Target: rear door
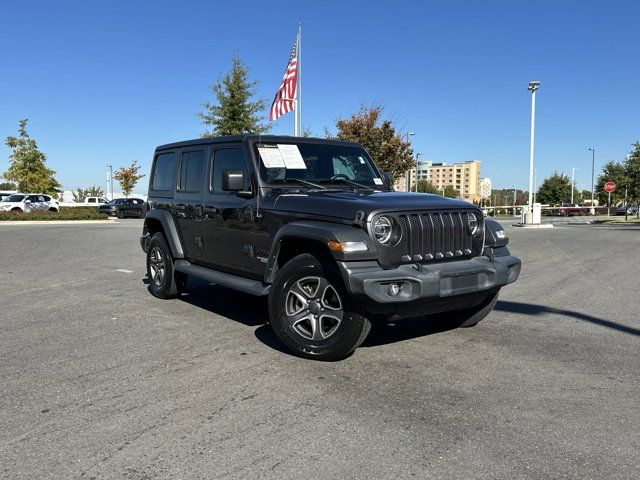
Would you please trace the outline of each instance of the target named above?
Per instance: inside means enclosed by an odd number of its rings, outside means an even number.
[[[182,236],[186,257],[196,261],[202,257],[204,244],[202,227],[203,213],[203,192],[206,187],[206,154],[209,149],[205,146],[192,147],[194,148],[185,149],[180,152],[176,189],[172,210]]]
[[[250,270],[254,264],[253,239],[253,232],[255,228],[255,198],[243,198],[232,192],[222,190],[222,175],[225,170],[241,170],[244,175],[244,191],[256,190],[251,181],[245,149],[243,144],[218,144],[213,146],[210,157],[207,188],[205,192],[203,206],[204,212],[203,227],[205,250],[205,260],[207,264],[230,270],[240,268]]]

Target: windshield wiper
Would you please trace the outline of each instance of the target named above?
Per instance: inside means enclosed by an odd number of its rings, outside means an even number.
[[[323,190],[324,190],[328,189],[325,186],[304,180],[296,178],[291,177],[287,177],[285,178],[276,180],[273,183],[293,182],[296,183],[306,186]]]
[[[351,185],[351,186],[367,190],[375,190],[375,189],[371,187],[342,177],[338,177],[338,178],[329,179],[325,180],[322,180],[323,184],[325,182],[340,182]]]

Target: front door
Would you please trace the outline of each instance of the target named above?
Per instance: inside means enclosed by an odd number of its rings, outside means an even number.
[[[255,198],[242,198],[234,192],[222,191],[222,175],[225,170],[241,170],[244,175],[244,191],[252,190],[247,160],[243,146],[231,144],[227,145],[216,145],[211,156],[209,171],[209,185],[204,194],[203,211],[203,226],[205,250],[205,262],[213,266],[230,269],[240,268],[245,269],[250,269],[254,266],[253,233],[255,226]]]

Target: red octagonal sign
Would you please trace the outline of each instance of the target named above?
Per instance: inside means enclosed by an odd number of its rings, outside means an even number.
[[[604,190],[609,193],[615,192],[616,186],[615,182],[611,181],[609,181],[604,184]]]

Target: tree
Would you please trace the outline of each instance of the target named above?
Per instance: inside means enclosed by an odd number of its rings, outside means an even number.
[[[628,203],[632,203],[636,204],[640,202],[640,142],[636,142],[632,145],[634,148],[627,157],[624,164],[628,191]]]
[[[424,193],[439,194],[441,193],[432,183],[427,180],[421,179],[423,180],[419,180],[417,184],[417,188],[418,192]]]
[[[86,190],[79,187],[74,191],[72,191],[73,201],[77,203],[83,203],[88,195],[87,196]]]
[[[119,182],[122,192],[126,198],[128,197],[138,181],[146,175],[142,174],[138,174],[140,167],[135,160],[129,167],[120,167],[119,169],[113,176],[114,179]]]
[[[556,172],[554,174],[544,180],[538,191],[537,198],[537,202],[544,204],[555,205],[569,202],[571,197],[571,181],[569,176]]]
[[[16,190],[17,185],[13,183],[9,182],[3,182],[1,183],[0,184],[0,190]]]
[[[453,198],[455,198],[459,196],[459,192],[451,185],[447,185],[444,189],[444,197]]]
[[[604,184],[609,181],[612,181],[616,183],[616,190],[611,195],[612,204],[616,204],[622,202],[624,198],[624,193],[625,187],[628,183],[625,166],[622,162],[610,161],[602,166],[602,173],[598,176],[595,188],[595,192],[600,204],[604,205],[607,203],[609,195],[604,189]]]
[[[335,124],[337,128],[337,133],[334,137],[325,130],[325,136],[329,138],[337,138],[342,140],[359,142],[364,146],[380,169],[388,173],[394,181],[403,176],[407,170],[414,167],[413,150],[408,142],[403,139],[401,135],[396,133],[395,125],[389,120],[381,120],[382,107],[363,107],[357,113],[346,119],[338,119]]]
[[[9,136],[6,139],[6,145],[11,149],[9,170],[3,175],[6,180],[16,182],[18,191],[29,192],[45,193],[55,195],[57,190],[61,187],[54,177],[55,171],[46,167],[46,155],[38,150],[36,141],[30,138],[26,130],[28,119],[23,119],[19,121],[19,137]]]
[[[217,83],[210,86],[217,100],[217,104],[204,103],[205,111],[198,114],[204,125],[212,127],[212,131],[203,133],[203,137],[211,136],[245,134],[261,134],[269,131],[270,127],[261,123],[259,113],[264,111],[266,107],[265,100],[261,99],[253,101],[257,81],[249,81],[249,70],[237,54],[233,56],[231,70],[220,77]]]
[[[78,187],[75,191],[72,192],[74,202],[81,203],[85,201],[87,197],[101,197],[105,195],[101,187],[97,186],[91,186],[91,187],[84,189]]]

